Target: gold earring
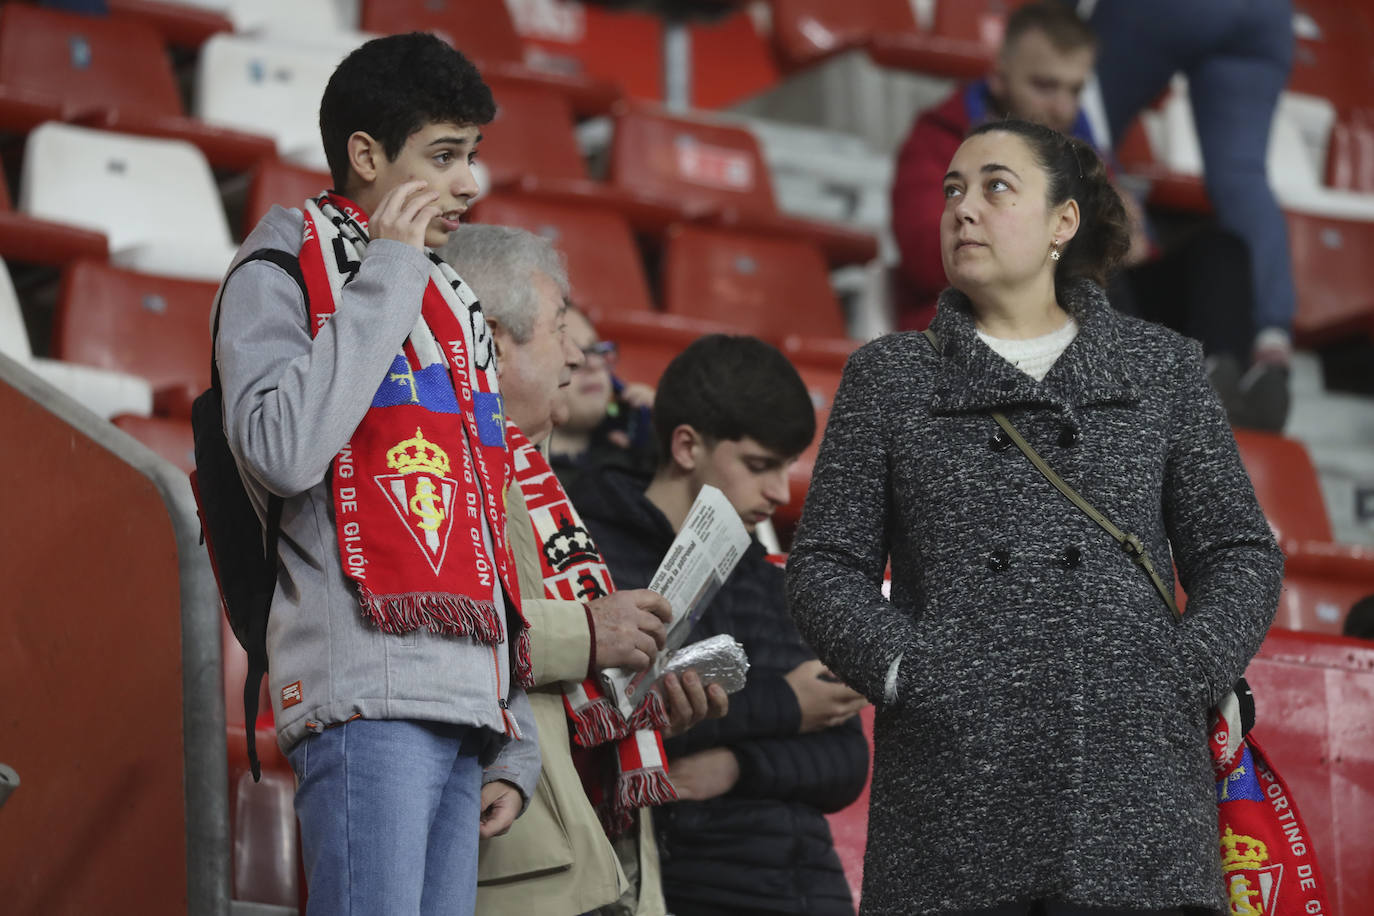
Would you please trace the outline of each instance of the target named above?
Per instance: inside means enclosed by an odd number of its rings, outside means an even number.
[[[1058,243],[1052,243],[1049,255],[1050,259],[1057,262],[1061,259],[1061,252],[1058,246]]]

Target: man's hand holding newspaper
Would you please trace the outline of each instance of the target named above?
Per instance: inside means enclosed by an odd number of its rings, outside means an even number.
[[[705,485],[697,497],[675,539],[648,586],[668,600],[673,612],[665,643],[646,670],[638,672],[624,668],[611,668],[602,673],[603,689],[628,719],[649,690],[653,689],[666,670],[678,670],[684,666],[670,663],[689,635],[703,611],[735,567],[749,545],[749,535],[733,506],[719,489]],[[708,674],[694,664],[705,680],[721,684],[728,693],[742,687],[747,663],[742,648],[727,635],[698,643],[688,655],[713,672]]]

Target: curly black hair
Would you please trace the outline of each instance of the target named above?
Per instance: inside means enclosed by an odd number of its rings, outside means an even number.
[[[335,190],[344,191],[351,171],[347,151],[348,137],[361,130],[380,142],[388,159],[394,161],[410,136],[431,123],[449,122],[462,126],[487,124],[496,115],[492,93],[473,64],[462,53],[431,33],[412,32],[372,39],[351,52],[334,71],[322,96],[319,115],[321,136]]]

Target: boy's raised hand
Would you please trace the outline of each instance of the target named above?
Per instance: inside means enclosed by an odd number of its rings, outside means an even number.
[[[440,196],[423,181],[413,180],[402,183],[385,194],[372,215],[369,227],[371,238],[396,240],[424,250],[426,230],[432,220],[442,214],[435,204]]]

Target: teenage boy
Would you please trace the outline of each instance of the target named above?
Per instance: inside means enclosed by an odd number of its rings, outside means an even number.
[[[538,788],[526,814],[507,835],[482,842],[478,904],[482,916],[578,916],[623,899],[622,911],[644,916],[665,914],[652,831],[635,829],[650,819],[624,811],[631,823],[613,847],[584,789],[583,778],[624,779],[615,762],[620,743],[606,740],[575,764],[564,700],[567,688],[608,667],[646,668],[663,642],[671,608],[662,596],[642,588],[603,592],[601,558],[536,445],[545,442],[566,402],[561,395],[584,356],[567,331],[569,285],[561,257],[547,240],[518,228],[468,224],[454,233],[440,252],[479,292],[493,339],[519,479],[508,496],[508,530],[519,570],[524,610],[531,624],[534,682],[529,695],[542,738],[543,768]],[[723,716],[729,704],[720,686],[704,690],[697,676],[689,674],[667,685],[668,734],[682,731],[709,715]],[[651,730],[628,740],[652,742]]]
[[[269,681],[279,743],[294,768],[310,913],[472,913],[479,838],[505,832],[533,793],[539,770],[539,746],[523,685],[530,677],[528,642],[505,531],[504,494],[511,477],[490,337],[476,298],[454,271],[428,250],[443,243],[478,190],[470,168],[483,125],[495,115],[491,93],[469,61],[433,35],[413,33],[368,41],[338,65],[321,100],[320,127],[334,188],[296,209],[273,208],[247,237],[221,289],[215,350],[223,387],[226,433],[250,495],[263,517],[271,496],[282,498],[279,572],[268,632]]]
[[[782,571],[767,560],[762,546],[755,540],[687,638],[692,641],[727,633],[743,644],[750,663],[746,687],[733,696],[726,717],[702,723],[666,743],[672,782],[680,799],[656,816],[664,891],[670,911],[678,916],[790,912],[853,915],[852,899],[823,812],[839,810],[858,797],[867,776],[868,748],[855,715],[865,703],[859,694],[832,679],[796,631],[785,604]],[[628,588],[647,584],[705,484],[720,488],[750,532],[789,499],[788,470],[816,432],[814,409],[803,381],[781,352],[756,338],[715,335],[698,339],[670,363],[659,382],[652,414],[660,458],[657,472],[648,484],[612,467],[578,481],[571,493],[618,584]]]

